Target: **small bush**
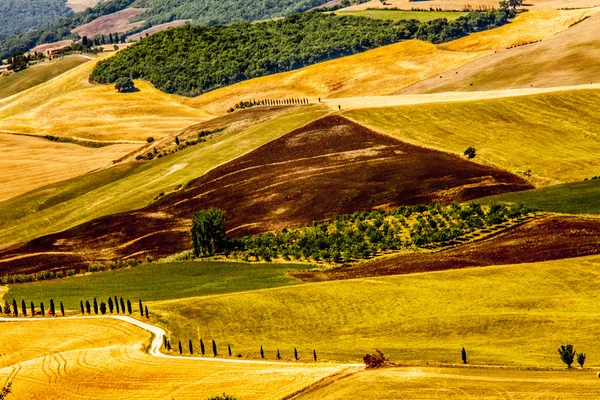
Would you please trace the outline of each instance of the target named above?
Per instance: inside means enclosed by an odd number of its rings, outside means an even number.
[[[369,369],[380,368],[384,366],[387,361],[382,352],[381,351],[376,349],[376,353],[374,354],[368,354],[363,357],[363,360],[365,364],[367,369]]]
[[[464,155],[467,156],[468,159],[473,159],[476,155],[476,149],[473,147],[469,147],[464,151]]]
[[[129,78],[125,77],[121,78],[120,78],[115,81],[115,88],[118,92],[122,93],[131,92],[135,90],[134,82]]]

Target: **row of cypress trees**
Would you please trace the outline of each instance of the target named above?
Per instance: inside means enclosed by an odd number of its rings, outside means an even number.
[[[95,315],[99,314],[105,315],[107,312],[111,314],[115,313],[118,314],[124,314],[126,313],[130,315],[133,313],[133,309],[131,301],[128,298],[126,302],[122,297],[114,296],[114,301],[112,297],[108,297],[106,304],[102,299],[99,304],[97,298],[93,298],[92,304],[89,300],[84,301],[80,300],[80,306],[81,314],[92,314],[92,309]],[[149,314],[147,306],[144,306],[141,298],[139,301],[139,311],[141,316],[144,317],[149,318]]]
[[[25,300],[21,300],[21,308],[19,313],[19,308],[16,299],[13,299],[12,304],[5,300],[4,306],[0,305],[0,313],[4,313],[6,315],[11,315],[17,317],[21,314],[21,315],[26,317],[30,316],[32,317],[36,315],[36,311],[35,305],[33,301],[30,302],[29,311]],[[50,298],[50,307],[48,311],[48,315],[53,316],[57,316],[55,304],[54,300]],[[41,302],[39,306],[40,310],[37,315],[46,316],[46,310],[43,302]],[[62,316],[65,316],[65,311],[64,306],[62,302],[59,303],[60,311]]]
[[[166,350],[171,351],[172,347],[171,346],[170,340],[163,336],[163,346]],[[214,357],[219,356],[216,343],[214,339],[212,341],[212,352]],[[200,351],[202,356],[206,356],[206,350],[205,345],[202,339],[200,339]],[[189,355],[194,355],[194,348],[193,341],[190,339],[188,342]],[[181,342],[182,341],[178,341],[178,350],[180,355],[183,355],[183,346]],[[299,354],[296,348],[294,346],[294,358],[297,362],[300,359]],[[260,354],[262,359],[266,358],[265,357],[265,353],[262,344],[260,347]],[[233,355],[230,343],[227,346],[228,354],[231,358]],[[277,349],[276,356],[277,360],[281,360],[281,353],[279,349]],[[313,358],[316,363],[318,360],[316,350],[313,350]],[[238,354],[238,357],[241,357],[241,354]]]

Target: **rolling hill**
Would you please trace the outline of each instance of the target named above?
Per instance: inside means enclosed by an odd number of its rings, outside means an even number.
[[[500,89],[581,85],[597,82],[600,69],[596,61],[600,55],[600,16],[596,15],[548,39],[535,43],[508,49],[473,61],[453,70],[442,73],[443,78],[434,77],[402,89],[398,94],[443,92],[452,91],[480,91]]]
[[[217,206],[229,214],[228,231],[235,236],[280,229],[357,211],[435,202],[446,203],[469,200],[494,193],[523,190],[531,187],[523,179],[509,173],[466,161],[458,157],[410,145],[368,130],[341,117],[332,116],[321,119],[271,142],[244,156],[219,167],[186,185],[185,189],[176,192],[143,209],[104,217],[56,234],[36,239],[21,246],[9,247],[0,253],[0,269],[12,273],[31,273],[47,269],[84,267],[89,263],[150,256],[163,257],[191,248],[189,233],[192,215],[199,210]]]

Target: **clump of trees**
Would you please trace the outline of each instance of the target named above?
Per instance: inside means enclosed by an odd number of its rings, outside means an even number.
[[[205,256],[210,256],[223,251],[227,248],[228,240],[225,228],[225,224],[227,217],[224,211],[216,208],[209,209],[200,211],[195,214],[192,221],[192,226],[191,233],[194,253],[196,257]]]
[[[0,400],[3,400],[12,392],[11,389],[12,382],[8,382],[2,389],[0,392]]]
[[[276,100],[271,99],[255,100],[246,101],[242,101],[236,104],[228,110],[228,113],[231,113],[238,109],[245,109],[250,108],[256,106],[267,106],[290,105],[304,105],[309,104],[309,100],[306,98],[294,98],[290,99]]]
[[[127,77],[123,77],[118,79],[115,81],[115,88],[118,92],[123,93],[132,92],[136,90],[134,83],[131,78]]]
[[[443,19],[427,22],[412,20],[392,21],[353,16],[340,16],[315,12],[292,15],[282,19],[250,24],[244,22],[236,24],[208,28],[199,26],[187,25],[155,34],[122,51],[114,57],[98,63],[89,78],[96,83],[113,83],[120,77],[143,78],[151,82],[162,91],[189,96],[194,96],[242,81],[275,73],[288,71],[409,39],[420,39],[435,43],[441,43],[504,24],[515,14],[513,9],[503,9],[495,11],[475,11],[452,22]]]

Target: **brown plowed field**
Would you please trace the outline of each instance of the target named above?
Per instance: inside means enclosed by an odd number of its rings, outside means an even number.
[[[426,272],[470,267],[538,262],[591,255],[600,254],[600,219],[576,216],[546,216],[526,223],[486,239],[444,251],[429,253],[404,254],[381,259],[351,267],[346,267],[324,272],[302,272],[293,275],[298,278],[310,281],[317,281]]]
[[[0,253],[0,271],[5,273],[32,272],[47,269],[84,266],[88,263],[151,255],[157,258],[190,249],[189,230],[191,217],[195,211],[210,207],[223,208],[229,216],[228,229],[232,237],[305,224],[312,221],[355,211],[386,208],[422,203],[463,201],[498,193],[528,189],[530,185],[518,176],[486,166],[470,162],[457,156],[407,144],[387,136],[380,135],[340,116],[330,116],[314,122],[214,170],[190,183],[185,189],[167,196],[160,201],[141,210],[104,217],[65,231],[40,238],[23,245],[6,249]],[[41,253],[53,254],[46,261]]]
[[[91,38],[97,35],[102,34],[108,35],[110,33],[122,33],[127,32],[142,25],[145,21],[131,22],[132,19],[144,13],[147,9],[139,8],[129,8],[97,18],[91,22],[73,29],[72,32],[80,35],[81,37],[86,36]]]

